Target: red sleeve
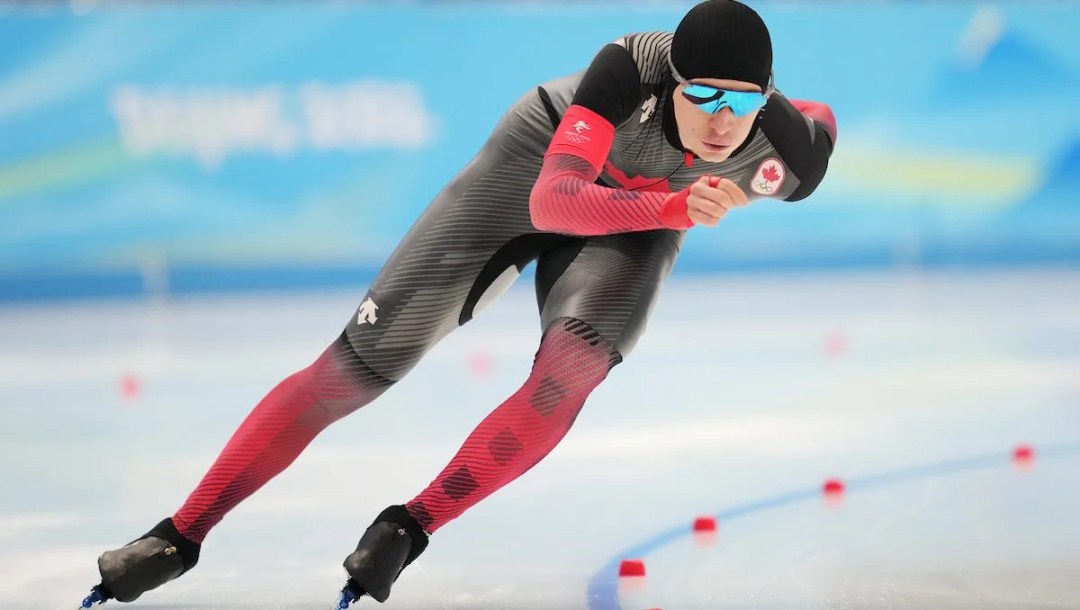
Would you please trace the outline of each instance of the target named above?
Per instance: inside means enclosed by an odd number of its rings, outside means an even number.
[[[790,99],[791,104],[800,112],[811,119],[820,123],[826,130],[834,144],[837,137],[837,126],[835,117],[831,109],[828,105],[819,102]]]
[[[685,229],[693,225],[686,214],[686,190],[673,194],[631,191],[606,187],[595,184],[614,139],[615,128],[598,114],[581,106],[571,105],[560,123],[546,152],[543,166],[530,195],[530,212],[533,223],[539,230],[581,236],[602,235],[660,229]]]

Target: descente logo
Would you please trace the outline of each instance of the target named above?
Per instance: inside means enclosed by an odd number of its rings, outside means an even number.
[[[378,318],[376,313],[379,308],[369,296],[361,305],[358,311],[357,318],[357,324],[359,325],[368,324],[373,325],[377,322]]]
[[[642,112],[638,123],[645,123],[652,115],[656,108],[659,99],[654,95],[651,95],[641,107]]]

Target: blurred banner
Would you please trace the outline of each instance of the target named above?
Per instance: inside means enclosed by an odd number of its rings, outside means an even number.
[[[672,29],[690,4],[497,4],[383,6],[358,4],[165,3],[75,9],[65,6],[0,8],[0,299],[366,283],[431,198],[473,156],[510,103],[543,81],[584,69],[602,45],[628,32]],[[802,203],[763,202],[730,215],[718,230],[693,230],[676,272],[839,267],[1080,263],[1080,112],[1080,11],[1074,2],[960,3],[756,3],[773,33],[778,87],[790,97],[827,101],[838,117],[840,138],[825,183]]]

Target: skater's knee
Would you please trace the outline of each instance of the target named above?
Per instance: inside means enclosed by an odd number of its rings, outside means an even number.
[[[617,348],[583,321],[568,317],[554,320],[546,330],[534,362],[534,372],[543,372],[546,376],[558,378],[563,385],[592,388],[596,386],[604,379],[611,368],[621,362],[622,357]]]
[[[379,374],[367,365],[350,343],[346,335],[342,333],[320,356],[312,365],[297,374],[301,386],[320,408],[328,423],[346,415],[375,399],[396,382]]]
[[[334,370],[340,377],[356,387],[371,390],[383,391],[396,383],[399,379],[389,377],[378,372],[368,363],[371,359],[371,355],[366,356],[350,342],[347,332],[343,331],[327,351],[332,358]]]

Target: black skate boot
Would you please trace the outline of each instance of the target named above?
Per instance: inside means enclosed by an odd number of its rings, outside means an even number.
[[[195,566],[198,560],[201,545],[190,541],[180,535],[170,519],[165,519],[140,538],[119,549],[105,552],[98,558],[98,566],[103,582],[97,587],[106,599],[114,598],[122,602],[134,601],[144,593],[178,577]]]
[[[389,597],[391,587],[405,567],[414,561],[428,546],[428,535],[401,504],[385,509],[366,530],[359,542],[355,551],[345,559],[344,566],[351,578],[344,593],[350,590],[357,597],[365,593],[381,603]]]

